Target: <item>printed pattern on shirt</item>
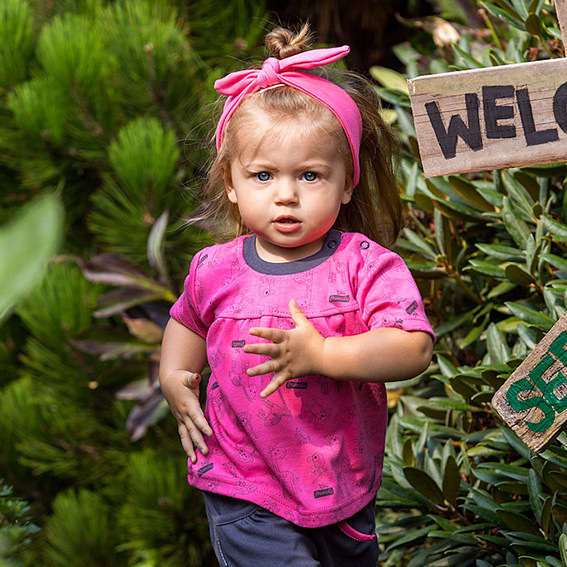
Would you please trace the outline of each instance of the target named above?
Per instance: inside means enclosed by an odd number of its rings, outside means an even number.
[[[330,255],[312,268],[288,274],[264,273],[251,268],[243,256],[246,237],[205,249],[195,256],[182,295],[171,310],[172,317],[207,339],[207,354],[212,373],[207,392],[206,416],[215,434],[206,440],[210,452],[205,456],[198,454],[197,464],[188,463],[188,481],[198,488],[249,500],[301,526],[312,527],[335,523],[352,515],[369,502],[380,486],[387,414],[384,385],[353,381],[336,381],[323,376],[307,376],[291,380],[265,400],[258,395],[270,380],[271,375],[248,377],[246,370],[269,358],[244,352],[244,344],[262,341],[248,333],[251,327],[293,328],[287,305],[292,297],[318,331],[325,337],[353,335],[378,327],[396,327],[409,331],[418,330],[431,333],[417,288],[406,266],[398,256],[359,234],[332,231],[329,242]]]

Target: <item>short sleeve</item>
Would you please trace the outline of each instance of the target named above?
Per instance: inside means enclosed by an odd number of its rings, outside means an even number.
[[[184,290],[172,307],[170,311],[170,316],[177,321],[202,337],[206,338],[208,329],[201,317],[198,303],[195,298],[197,270],[199,264],[201,253],[195,255],[191,263],[189,274],[186,278],[184,284]]]
[[[373,329],[384,327],[396,327],[406,331],[423,331],[429,333],[435,341],[435,336],[426,316],[421,295],[410,271],[400,256],[379,246],[368,249],[364,259],[363,267],[360,271],[357,292],[357,299],[361,309],[363,318],[368,328]]]

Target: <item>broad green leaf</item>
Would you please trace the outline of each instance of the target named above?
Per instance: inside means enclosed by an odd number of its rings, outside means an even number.
[[[449,378],[457,374],[458,374],[458,370],[456,366],[450,362],[447,358],[439,354],[437,356],[437,360],[440,369],[443,375]]]
[[[412,246],[414,250],[422,254],[424,257],[433,261],[437,258],[437,253],[430,244],[427,243],[424,239],[411,229],[405,228],[404,234],[408,241]]]
[[[536,340],[535,332],[524,324],[519,324],[517,327],[517,332],[520,337],[526,346],[531,350],[535,349],[537,343]]]
[[[508,194],[526,215],[531,216],[534,201],[531,195],[520,181],[506,171],[502,171],[502,183]]]
[[[525,26],[522,20],[515,16],[513,11],[506,11],[500,8],[489,2],[483,2],[481,5],[491,14],[495,17],[502,20],[523,31],[526,31]]]
[[[478,222],[483,220],[479,212],[471,207],[469,207],[462,205],[450,200],[436,200],[433,205],[441,211],[441,213],[450,219],[458,220],[466,222],[470,221],[473,222]]]
[[[506,279],[505,269],[500,266],[481,260],[470,259],[469,263],[470,267],[481,274],[501,279]]]
[[[449,456],[446,461],[442,485],[442,489],[446,500],[453,505],[455,505],[459,496],[461,479],[460,469],[454,457],[453,456]]]
[[[538,182],[535,176],[526,174],[523,170],[517,168],[512,174],[513,178],[521,184],[526,190],[530,196],[530,200],[534,205],[539,204],[538,200],[540,197],[540,187]]]
[[[559,538],[559,548],[561,559],[563,563],[564,566],[567,567],[567,534],[563,533]]]
[[[434,503],[437,504],[442,504],[444,501],[444,496],[442,491],[431,477],[424,471],[415,467],[404,467],[403,472],[405,477],[412,487]]]
[[[506,341],[505,337],[494,323],[489,325],[487,332],[487,348],[491,361],[496,364],[501,363],[505,363],[510,357],[510,351]]]
[[[454,190],[462,197],[477,208],[483,211],[493,211],[493,206],[480,195],[476,189],[475,185],[459,176],[450,176],[449,181]]]
[[[532,457],[533,453],[519,438],[512,430],[507,428],[503,428],[502,433],[506,440],[515,451],[523,457],[528,460]]]
[[[519,262],[525,261],[525,253],[523,250],[510,246],[498,244],[489,244],[477,243],[476,247],[488,255],[502,261]]]
[[[164,238],[169,216],[168,210],[161,215],[153,225],[148,238],[147,250],[149,265],[159,274],[162,281],[167,282],[168,278],[166,264],[164,256]]]
[[[386,102],[396,107],[410,107],[409,97],[404,93],[396,89],[389,89],[375,86],[375,90],[381,99]],[[399,112],[398,117],[399,119]]]
[[[531,13],[525,20],[525,25],[527,32],[533,35],[537,36],[541,36],[541,25],[540,18],[535,14]]]
[[[399,91],[408,95],[409,93],[407,79],[401,74],[391,69],[378,66],[372,66],[369,71],[371,76],[378,82],[388,89]]]
[[[517,285],[523,285],[525,286],[535,282],[534,276],[521,266],[517,264],[508,264],[505,269],[505,274],[509,281]]]
[[[457,54],[469,65],[468,69],[478,69],[486,67],[484,64],[476,59],[469,53],[463,49],[457,44],[453,44],[452,47]]]
[[[388,548],[389,550],[394,549],[397,547],[405,546],[409,543],[412,543],[419,539],[426,536],[434,527],[430,525],[423,528],[416,530],[411,530],[405,535],[398,539]]]
[[[499,192],[489,188],[483,187],[477,187],[478,193],[488,202],[495,207],[502,208],[504,196]]]
[[[474,313],[475,312],[469,311],[442,323],[435,328],[435,333],[438,339],[447,334],[452,332],[465,324],[473,319]]]
[[[534,175],[538,177],[552,177],[563,176],[567,175],[567,163],[549,163],[551,164],[546,164],[522,167],[521,171],[526,173],[530,175]]]
[[[545,534],[548,534],[551,522],[552,515],[551,513],[553,502],[553,498],[550,496],[548,496],[543,503],[541,515],[541,519],[540,523]]]
[[[464,397],[467,402],[471,400],[471,399],[477,392],[468,382],[466,377],[456,376],[451,379],[451,386],[455,392],[459,394]]]
[[[549,330],[555,322],[555,320],[544,313],[518,303],[505,302],[505,304],[515,316],[525,322],[536,326],[544,330]]]
[[[519,514],[501,509],[497,509],[496,511],[499,517],[503,519],[506,524],[515,530],[528,533],[535,535],[539,535],[539,530],[533,522],[524,516]]]
[[[453,400],[448,398],[443,398],[433,397],[429,399],[429,404],[433,407],[437,407],[442,409],[458,411],[464,412],[469,411],[481,411],[476,407],[471,405],[457,400]]]
[[[432,514],[429,514],[428,517],[438,525],[443,531],[448,533],[448,534],[456,532],[461,526],[454,521],[453,520],[449,520],[440,516],[436,516]]]
[[[516,287],[516,284],[506,281],[501,282],[492,288],[492,290],[488,293],[487,298],[491,300],[510,292]]]
[[[567,260],[561,257],[554,254],[548,253],[541,253],[540,258],[546,262],[560,271],[567,273]]]
[[[502,219],[506,228],[518,246],[524,246],[531,233],[526,223],[519,216],[515,211],[516,207],[511,202],[509,198],[505,197],[503,201]]]
[[[416,136],[414,123],[411,115],[409,111],[405,109],[405,105],[397,103],[394,105],[397,116],[398,124],[404,134],[408,136],[408,141],[412,147],[413,152],[415,157],[419,157],[419,152],[417,149],[417,141],[414,149],[412,142]]]
[[[567,506],[558,503],[552,504],[551,512],[553,516],[558,522],[562,523],[567,523]]]
[[[528,13],[528,12],[525,0],[511,0],[512,5],[514,8],[515,12],[518,17],[523,18],[527,17]]]
[[[415,463],[415,456],[413,451],[413,447],[411,439],[407,438],[403,444],[402,455],[403,460],[406,465],[414,467]]]
[[[477,341],[480,337],[484,331],[489,320],[489,316],[487,314],[481,324],[478,324],[471,328],[469,332],[465,337],[459,344],[459,348],[463,349]]]
[[[542,521],[543,501],[542,503],[543,489],[541,481],[534,469],[530,469],[528,472],[528,484],[529,499],[532,510],[539,524],[541,525]]]
[[[540,220],[544,222],[545,227],[553,236],[554,241],[559,242],[567,242],[567,225],[559,222],[553,219],[547,215],[543,215]]]
[[[0,322],[6,318],[15,305],[19,301],[35,287],[41,279],[50,257],[57,252],[63,235],[63,209],[60,199],[52,194],[42,197],[24,206],[16,217],[0,228]]]

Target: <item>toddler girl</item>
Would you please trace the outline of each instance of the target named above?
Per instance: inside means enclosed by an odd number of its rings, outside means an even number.
[[[394,242],[400,225],[400,202],[391,166],[392,135],[381,119],[372,87],[350,74],[340,85],[312,72],[347,55],[348,47],[306,50],[308,30],[305,26],[297,35],[278,27],[265,38],[271,55],[259,69],[236,72],[216,82],[215,89],[227,97],[216,133],[217,155],[210,174],[209,191],[216,219],[233,215],[239,232],[233,241],[203,249],[193,259],[182,295],[173,307],[163,340],[160,376],[162,389],[178,422],[182,444],[188,456],[188,482],[204,491],[213,545],[221,566],[375,566],[378,558],[374,519],[374,502],[381,478],[387,410],[384,382],[411,378],[428,368],[433,341],[417,287],[401,258],[386,248]],[[204,415],[199,402],[200,373],[208,362],[211,369]]]

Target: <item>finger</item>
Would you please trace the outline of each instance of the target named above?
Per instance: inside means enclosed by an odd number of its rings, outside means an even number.
[[[202,433],[208,436],[212,436],[213,432],[204,415],[201,417],[199,417],[194,420],[195,425],[197,426]]]
[[[193,464],[197,459],[194,447],[190,437],[184,425],[180,424],[178,428],[182,446],[187,455]]]
[[[274,360],[270,360],[250,368],[246,372],[249,377],[256,376],[278,372],[280,369],[280,364]]]
[[[190,432],[195,428],[196,428],[200,435],[201,432],[208,436],[211,436],[213,432],[200,406],[195,409],[191,409],[187,412],[185,416],[184,423]]]
[[[244,352],[249,353],[269,356],[272,357],[277,357],[280,353],[280,346],[276,344],[272,343],[256,343],[252,344],[248,344],[243,347]]]
[[[273,342],[281,342],[284,338],[284,331],[280,329],[268,328],[252,328],[248,331],[251,335],[266,339]]]
[[[273,379],[268,385],[260,394],[261,397],[264,398],[274,393],[281,386],[287,381],[284,377],[281,378]]]
[[[185,427],[186,427],[191,441],[194,447],[200,451],[205,456],[208,452],[208,448],[201,432],[196,425],[192,422],[185,422]]]
[[[289,310],[291,317],[294,322],[296,326],[306,323],[309,323],[309,321],[297,304],[295,299],[291,299],[289,303]]]

